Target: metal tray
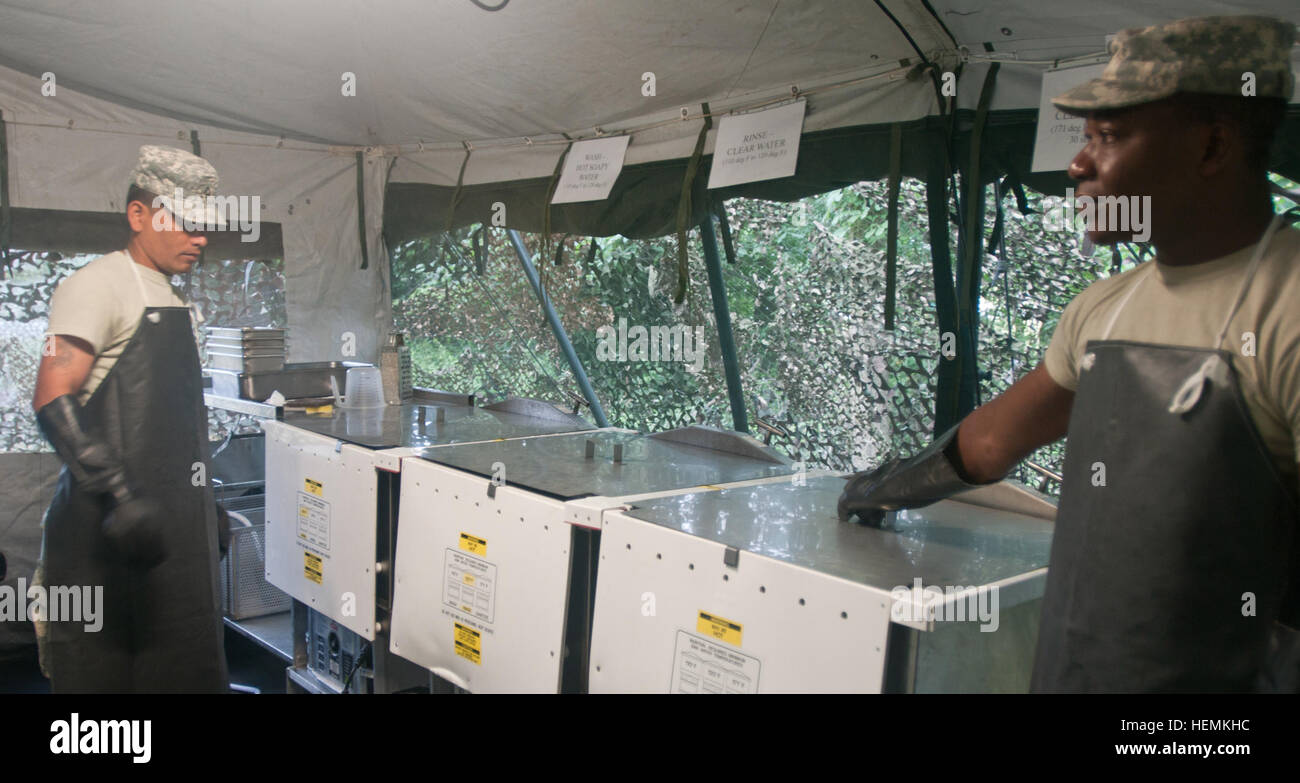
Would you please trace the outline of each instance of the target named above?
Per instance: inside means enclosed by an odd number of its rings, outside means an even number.
[[[269,372],[245,372],[238,375],[237,395],[226,395],[261,401],[269,397],[273,392],[278,391],[287,399],[315,398],[333,395],[329,378],[335,377],[340,393],[345,392],[346,372],[348,368],[374,366],[364,362],[333,361],[324,362],[285,364],[282,370]],[[216,387],[217,372],[213,371],[215,393],[221,393]]]
[[[283,352],[286,344],[284,338],[250,338],[243,340],[234,340],[209,337],[205,342],[207,349],[228,353],[266,353]]]
[[[209,351],[208,356],[209,368],[246,373],[275,372],[283,370],[285,366],[284,353],[258,354],[231,354]]]
[[[281,328],[259,327],[206,327],[206,333],[208,337],[213,338],[231,340],[242,340],[252,338],[273,338],[284,339],[286,329]]]

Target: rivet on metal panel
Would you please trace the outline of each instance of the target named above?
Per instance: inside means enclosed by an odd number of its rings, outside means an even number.
[[[738,548],[732,547],[725,547],[723,561],[725,566],[734,568],[738,568],[738,562],[740,553]]]

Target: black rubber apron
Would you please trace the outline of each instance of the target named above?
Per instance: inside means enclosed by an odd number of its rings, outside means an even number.
[[[208,482],[207,416],[202,396],[201,373],[188,307],[146,307],[135,333],[112,369],[84,406],[86,426],[121,454],[129,476],[142,493],[159,501],[167,512],[163,527],[167,559],[145,572],[119,563],[109,553],[100,527],[104,514],[100,499],[81,492],[66,467],[62,472],[44,525],[44,585],[103,585],[102,630],[87,633],[82,622],[51,621],[42,655],[56,692],[229,692],[219,596],[218,549],[213,495]],[[196,462],[205,465],[201,482],[196,477]]]
[[[1277,668],[1295,666],[1268,651],[1291,632],[1277,620],[1294,623],[1294,542],[1297,519],[1295,489],[1284,482],[1251,419],[1232,366],[1233,355],[1219,348],[1278,223],[1276,219],[1260,242],[1213,350],[1107,340],[1117,317],[1145,277],[1136,283],[1111,319],[1102,340],[1088,342],[1071,415],[1063,485],[1044,600],[1031,690],[1053,692],[1241,692],[1259,689],[1261,681],[1279,678]]]

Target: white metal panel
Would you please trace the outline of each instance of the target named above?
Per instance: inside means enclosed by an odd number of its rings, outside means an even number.
[[[559,688],[572,528],[563,521],[561,502],[507,486],[498,487],[493,498],[488,497],[488,479],[419,459],[405,459],[402,468],[401,513],[395,559],[395,588],[390,647],[393,653],[425,667],[450,682],[474,692],[554,692]],[[476,554],[461,546],[461,534],[486,542],[486,551]],[[479,635],[470,645],[457,648],[457,625]]]
[[[278,422],[264,422],[267,452],[266,459],[267,531],[266,580],[368,640],[374,640],[377,485],[373,451],[346,444]],[[307,570],[312,563],[318,566],[313,575]]]
[[[892,600],[887,592],[745,552],[737,569],[724,566],[725,545],[629,517],[619,510],[609,510],[604,516],[591,653],[590,690],[594,693],[641,692],[880,692]],[[701,612],[739,624],[739,645],[715,639],[699,630]]]

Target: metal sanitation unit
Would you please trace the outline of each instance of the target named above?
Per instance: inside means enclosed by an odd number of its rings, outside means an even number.
[[[388,660],[387,626],[392,594],[392,553],[396,534],[403,458],[453,444],[589,430],[589,423],[537,400],[513,399],[484,407],[473,407],[473,396],[423,392],[426,399],[441,399],[442,404],[401,404],[369,409],[340,409],[326,415],[287,414],[283,421],[266,421],[267,509],[266,579],[325,618],[310,617],[312,629],[336,623],[335,635],[342,640],[348,632],[373,645],[370,655],[375,668],[363,670],[362,676],[374,677],[376,691],[412,685],[413,676],[427,685],[427,672],[398,660]],[[343,683],[328,663],[339,650],[318,650],[320,641],[332,647],[329,634],[309,633],[308,664],[317,677],[337,691]]]
[[[604,513],[599,577],[591,645],[590,692],[930,692],[1027,690],[1055,514],[1052,504],[1020,486],[1004,482],[920,509],[890,513],[880,528],[837,520],[836,505],[846,480],[821,474],[801,485],[780,481],[654,499]]]
[[[601,513],[637,497],[650,497],[712,485],[765,479],[792,472],[791,461],[744,435],[700,427],[690,427],[652,435],[616,430],[460,446],[425,451],[420,459],[406,459],[403,467],[401,535],[398,539],[391,650],[456,686],[474,692],[579,692],[586,689],[587,657]]]

